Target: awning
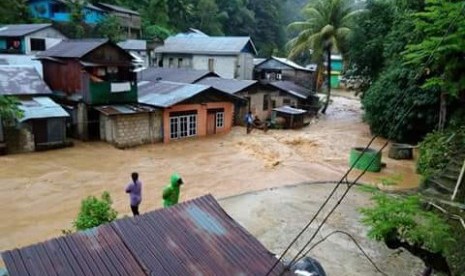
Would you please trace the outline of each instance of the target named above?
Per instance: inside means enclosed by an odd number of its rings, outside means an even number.
[[[303,114],[308,113],[308,111],[301,109],[294,108],[289,106],[281,106],[283,107],[274,108],[273,111],[275,111],[291,115],[299,115]]]
[[[23,117],[18,122],[24,122],[28,120],[35,119],[53,118],[68,117],[70,116],[60,105],[56,103],[48,97],[34,97],[30,100],[21,100],[19,107],[23,112]]]

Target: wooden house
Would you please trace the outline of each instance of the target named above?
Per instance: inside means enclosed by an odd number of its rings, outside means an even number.
[[[30,13],[33,17],[51,20],[57,22],[71,22],[71,11],[65,0],[28,0],[27,2],[29,9]],[[83,7],[84,22],[88,24],[96,24],[100,21],[105,17],[105,12],[100,8],[94,5],[88,3]]]
[[[141,18],[139,13],[130,9],[116,5],[100,2],[95,4],[104,11],[108,15],[115,16],[118,20],[120,26],[122,30],[122,34],[124,38],[129,39],[139,38],[141,35]]]
[[[254,79],[258,80],[264,83],[279,81],[290,81],[295,83],[308,89],[315,90],[315,70],[309,69],[302,66],[290,60],[285,58],[273,57],[263,60],[257,60],[257,63],[254,68]]]
[[[310,123],[309,121],[310,117],[307,110],[299,109],[288,106],[282,106],[273,109],[271,117],[271,124],[275,127],[287,129],[293,129],[300,128]]]
[[[137,85],[136,76],[132,69],[132,56],[121,48],[105,39],[86,39],[84,40],[67,40],[46,51],[39,53],[38,58],[43,63],[44,80],[59,98],[61,103],[67,107],[72,116],[73,134],[81,139],[100,139],[100,111],[93,107],[114,105],[137,104]],[[149,111],[143,109],[135,108],[136,113],[145,113]],[[127,116],[135,115],[131,113]]]
[[[5,54],[33,55],[40,51],[43,51],[48,49],[59,43],[66,38],[64,35],[54,28],[53,28],[51,24],[13,24],[11,25],[2,25],[0,28],[0,53]]]
[[[141,81],[138,83],[139,89],[139,103],[161,109],[163,112],[161,126],[162,124],[163,141],[166,143],[170,141],[191,137],[205,136],[229,132],[233,123],[234,106],[238,102],[243,101],[243,99],[228,93],[223,92],[206,85],[180,83],[161,81]]]
[[[15,121],[5,122],[0,122],[0,144],[3,144],[3,149],[0,151],[13,153],[22,152],[29,152],[33,151],[66,146],[66,121],[69,115],[61,106],[53,101],[50,97],[52,93],[50,89],[39,76],[34,67],[16,66],[0,66],[0,95],[8,97],[15,97],[19,103],[19,109],[23,111],[23,116]]]
[[[207,70],[215,73],[224,78],[246,79],[250,80],[253,76],[253,59],[257,52],[253,42],[250,37],[214,37],[203,34],[188,35],[180,34],[182,35],[173,36],[166,39],[163,46],[157,47],[155,50],[156,59],[155,63],[160,67],[177,68],[189,68],[199,70]]]

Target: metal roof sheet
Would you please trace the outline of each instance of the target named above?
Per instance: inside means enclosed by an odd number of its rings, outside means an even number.
[[[201,80],[196,83],[211,86],[218,90],[229,93],[234,94],[240,92],[245,89],[257,83],[257,81],[253,80],[243,80],[231,79],[227,79],[216,77],[209,77]]]
[[[295,69],[305,71],[313,71],[311,70],[306,68],[294,62],[293,61],[286,58],[283,58],[275,57],[273,55],[272,59],[276,60]]]
[[[118,43],[119,44],[117,45],[126,50],[130,50],[145,51],[147,50],[147,41],[143,40],[127,39],[129,40],[122,41]]]
[[[109,10],[110,10],[118,12],[130,14],[139,16],[139,13],[133,10],[131,10],[127,8],[119,6],[99,2],[97,5],[98,5],[104,9]]]
[[[194,83],[199,80],[205,77],[210,76],[219,76],[215,73],[211,72],[207,70],[198,70],[183,68],[174,68],[154,67],[150,67],[138,73],[138,80],[149,81],[155,81],[160,80],[173,82],[186,83]]]
[[[95,49],[99,47],[108,42],[108,39],[72,39],[68,40],[65,40],[54,46],[45,51],[43,51],[37,54],[37,57],[47,57],[70,58],[80,58]]]
[[[42,79],[39,74],[33,66],[4,66],[0,66],[0,95],[36,95],[51,94],[52,92],[45,82]]]
[[[179,83],[160,81],[156,82],[146,81],[139,81],[138,84],[138,99],[139,103],[160,107],[169,107],[192,97],[204,91],[208,90],[210,86],[201,85],[197,84],[191,84]]]
[[[126,105],[110,105],[94,107],[95,109],[104,114],[109,116],[114,115],[135,114],[142,113],[146,113],[155,111],[156,109],[151,107],[142,105],[134,104],[128,104]]]
[[[52,25],[48,23],[49,24],[20,24],[2,25],[0,28],[0,37],[20,37],[36,32],[45,28],[51,27]]]
[[[2,256],[10,275],[131,275],[265,275],[277,259],[256,239],[226,213],[210,194],[193,200],[178,204],[172,207],[153,211],[134,218],[124,218],[102,226],[62,237],[24,248],[3,252]],[[282,273],[284,267],[280,262],[270,275],[290,275],[286,272]]]
[[[224,54],[229,55],[241,53],[250,45],[253,55],[257,53],[256,49],[250,37],[221,37],[183,36],[170,37],[165,40],[164,45],[156,48],[154,52],[161,53],[179,53],[202,54]]]
[[[308,89],[294,83],[295,82],[287,81],[274,81],[276,82],[272,82],[268,83],[273,87],[277,88],[282,91],[286,92],[290,94],[303,99],[307,99],[312,93],[311,90]]]
[[[19,108],[23,111],[23,117],[18,121],[23,122],[32,119],[52,118],[63,117],[69,117],[69,115],[60,105],[56,103],[48,97],[34,97],[30,100],[20,100]]]
[[[292,115],[298,115],[308,113],[308,111],[301,109],[294,108],[289,106],[282,106],[280,107],[275,108],[272,110],[276,111]]]
[[[27,55],[13,54],[0,54],[0,58],[8,65],[21,66],[33,66],[42,78],[43,71],[42,67],[42,63],[40,61],[36,60],[34,56]]]

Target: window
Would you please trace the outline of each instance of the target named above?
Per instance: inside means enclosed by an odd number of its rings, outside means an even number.
[[[169,58],[169,66],[167,67],[172,68],[174,65],[174,59],[173,58]]]
[[[288,98],[284,98],[283,101],[283,105],[290,105],[291,104],[291,100]]]
[[[30,43],[31,51],[42,51],[46,50],[46,48],[45,39],[30,38]]]
[[[266,93],[263,97],[263,110],[265,111],[269,109],[269,95],[267,94]]]
[[[208,61],[208,69],[210,72],[214,72],[214,60],[213,58],[209,58]]]
[[[276,108],[276,100],[272,100],[272,108]]]
[[[219,128],[223,128],[224,126],[224,112],[217,112],[216,115],[216,127]]]
[[[194,136],[197,134],[196,129],[197,115],[195,114],[190,114],[192,115],[188,115],[174,116],[170,118],[170,138],[173,139],[185,138],[186,137]]]
[[[181,68],[182,68],[183,60],[183,58],[178,58],[178,66],[176,67]]]

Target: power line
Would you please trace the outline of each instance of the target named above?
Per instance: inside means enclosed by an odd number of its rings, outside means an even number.
[[[325,241],[331,236],[337,234],[341,234],[345,235],[350,238],[362,253],[365,257],[378,272],[386,276],[389,274],[384,273],[375,263],[366,252],[355,238],[349,233],[345,231],[339,230],[335,230],[327,235],[323,238],[314,244],[308,251],[310,251]]]

